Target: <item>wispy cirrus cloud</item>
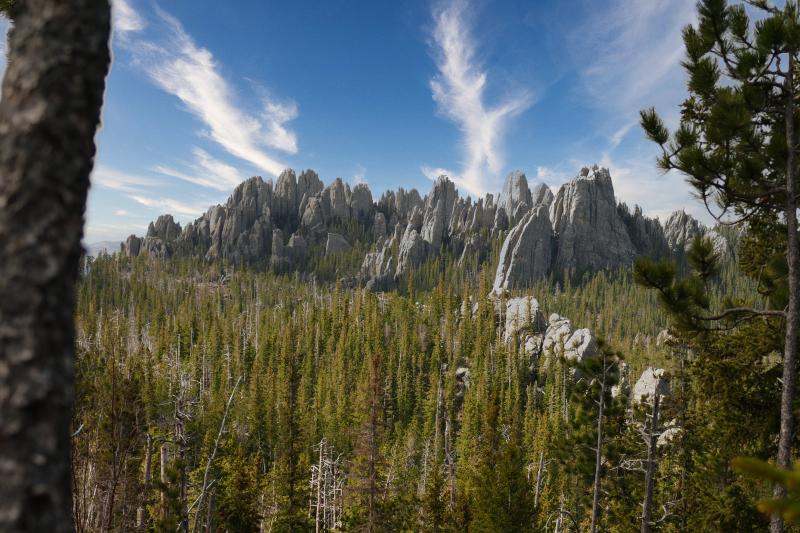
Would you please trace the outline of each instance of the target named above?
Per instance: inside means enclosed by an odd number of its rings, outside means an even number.
[[[638,110],[644,107],[674,102],[676,96],[685,94],[685,73],[679,62],[686,55],[680,29],[696,20],[696,0],[676,0],[672,2],[654,2],[650,0],[613,0],[590,12],[585,22],[574,29],[566,41],[579,68],[583,87],[591,106],[618,113],[621,120],[628,122],[633,118],[638,119]]]
[[[198,147],[194,147],[192,151],[195,156],[195,163],[188,163],[184,164],[195,172],[190,174],[176,170],[162,164],[151,169],[156,172],[207,187],[223,191],[227,191],[236,186],[246,179],[245,175],[235,168],[215,159],[206,152]]]
[[[462,139],[465,158],[462,172],[456,176],[448,174],[458,184],[474,194],[482,194],[487,189],[488,181],[496,179],[504,164],[502,149],[503,135],[511,119],[529,108],[533,102],[532,94],[525,90],[510,95],[495,105],[485,103],[488,74],[475,55],[479,44],[471,34],[469,16],[470,6],[467,0],[452,0],[434,11],[431,47],[439,72],[430,82],[433,99],[438,105],[438,111],[459,126],[463,135]]]
[[[122,192],[137,193],[141,193],[153,187],[164,185],[160,180],[143,177],[123,172],[101,164],[96,164],[91,175],[91,185]]]
[[[178,216],[182,215],[194,217],[198,217],[204,213],[207,209],[208,205],[197,203],[190,204],[169,198],[152,198],[139,195],[128,195],[129,198],[143,205],[163,212],[167,212]]]
[[[132,31],[142,31],[146,25],[144,20],[130,5],[126,0],[113,0],[112,4],[113,14],[113,21],[114,31],[118,34],[123,34]]]
[[[201,134],[218,143],[231,154],[277,177],[286,166],[264,151],[265,147],[293,154],[297,152],[297,135],[285,125],[298,116],[297,104],[290,100],[282,102],[275,99],[263,88],[258,89],[262,110],[251,114],[235,103],[234,92],[226,79],[222,76],[220,67],[210,51],[197,45],[176,19],[156,6],[156,28],[149,32],[158,36],[149,40],[129,30],[123,33],[118,43],[132,54],[134,63],[161,89],[178,97],[190,112],[203,122],[208,129]],[[124,21],[129,21],[131,12],[142,18],[122,0],[130,11]]]

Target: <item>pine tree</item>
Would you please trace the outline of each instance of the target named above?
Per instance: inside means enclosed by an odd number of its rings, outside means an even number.
[[[567,470],[578,474],[587,481],[591,480],[591,533],[598,531],[601,508],[600,504],[602,481],[609,464],[619,460],[619,448],[615,438],[621,431],[619,417],[624,414],[624,406],[627,398],[621,395],[614,397],[611,390],[618,383],[619,369],[622,358],[621,352],[611,348],[604,338],[600,337],[596,339],[599,352],[598,357],[590,357],[583,361],[568,359],[567,363],[579,380],[573,389],[569,399],[573,414],[571,422],[572,433],[559,444],[559,460]]]
[[[497,391],[492,391],[486,411],[484,429],[477,449],[477,463],[472,481],[475,515],[474,520],[470,525],[470,531],[508,533],[530,531],[534,515],[531,486],[525,474],[526,458],[520,446],[520,431],[510,424],[511,420],[500,420],[500,401]]]
[[[682,172],[711,213],[721,219],[729,215],[748,224],[749,234],[744,243],[743,264],[746,272],[758,280],[771,308],[764,310],[730,299],[723,309],[711,309],[699,284],[674,284],[675,270],[640,261],[637,266],[640,281],[661,291],[664,303],[696,329],[708,329],[707,324],[727,318],[737,323],[760,316],[783,317],[786,321],[783,350],[783,383],[777,464],[784,469],[790,466],[792,436],[794,432],[794,410],[798,325],[800,318],[800,247],[797,218],[798,206],[796,108],[798,89],[795,73],[800,44],[797,2],[787,1],[781,9],[761,0],[746,1],[764,16],[753,25],[743,4],[729,6],[726,0],[704,0],[698,3],[699,24],[682,30],[688,59],[683,64],[689,75],[689,97],[683,104],[681,125],[672,137],[652,108],[641,112],[642,124],[648,138],[660,145],[663,151],[656,164],[664,170],[676,169]],[[782,516],[776,513],[772,518],[771,532],[783,531]],[[786,492],[778,483],[773,494],[780,499]]]

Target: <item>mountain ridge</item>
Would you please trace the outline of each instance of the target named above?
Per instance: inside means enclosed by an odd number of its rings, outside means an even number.
[[[167,259],[176,254],[201,255],[205,261],[229,261],[235,265],[261,262],[270,268],[290,268],[304,257],[312,245],[318,245],[326,257],[346,252],[356,245],[364,251],[360,270],[352,282],[374,290],[392,288],[401,276],[447,248],[463,263],[473,257],[478,267],[486,260],[496,241],[500,250],[494,286],[495,291],[528,284],[554,272],[574,272],[629,264],[636,255],[666,256],[677,253],[695,234],[708,235],[720,253],[732,249],[726,238],[679,209],[662,225],[658,219],[646,217],[637,205],[632,212],[625,203],[617,203],[609,170],[596,166],[582,168],[578,175],[561,186],[555,195],[544,182],[531,187],[524,173],[515,170],[507,176],[501,191],[473,201],[471,196],[461,197],[453,182],[442,174],[424,197],[415,189],[386,190],[376,202],[367,184],[350,185],[337,178],[326,187],[313,170],[304,170],[298,177],[292,168],[283,172],[274,184],[256,175],[237,186],[226,203],[212,206],[200,217],[182,228],[168,213],[151,222],[145,237],[130,236],[120,247],[120,255],[134,258],[144,254],[151,258]]]

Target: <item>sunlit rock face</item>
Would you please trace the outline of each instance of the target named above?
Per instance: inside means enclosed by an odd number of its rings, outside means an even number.
[[[552,267],[559,272],[566,270],[572,271],[625,264],[630,264],[636,252],[626,229],[617,212],[613,186],[608,170],[595,165],[590,169],[584,166],[579,176],[562,185],[550,206],[550,217],[557,240],[557,248]]]

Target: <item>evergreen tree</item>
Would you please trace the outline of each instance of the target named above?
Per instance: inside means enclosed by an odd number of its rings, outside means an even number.
[[[745,1],[764,15],[756,24],[752,24],[744,5],[728,5],[727,0],[704,0],[698,3],[699,26],[684,28],[683,35],[687,56],[684,65],[689,75],[689,97],[683,104],[681,125],[672,137],[652,108],[641,112],[642,124],[648,138],[659,144],[664,152],[656,162],[663,170],[676,169],[683,173],[704,204],[720,219],[729,215],[748,223],[749,234],[744,243],[743,266],[747,273],[757,279],[770,307],[767,311],[730,299],[724,308],[712,310],[700,283],[675,283],[675,270],[640,260],[636,269],[642,282],[661,291],[664,303],[692,329],[708,329],[717,320],[728,319],[735,324],[761,315],[785,318],[780,434],[778,440],[777,464],[784,469],[789,468],[794,427],[795,376],[800,312],[800,243],[798,239],[797,210],[798,206],[796,108],[798,89],[795,72],[800,43],[797,2],[787,0],[781,9],[761,0]],[[771,532],[783,531],[782,517],[778,513],[772,519]],[[776,483],[774,496],[781,499],[786,489]],[[702,266],[696,269],[702,274],[709,271]]]
[[[492,533],[530,532],[534,515],[531,486],[525,474],[526,457],[519,444],[520,434],[518,428],[512,426],[509,420],[500,420],[500,400],[496,391],[492,391],[485,417],[484,431],[481,436],[477,453],[477,463],[472,480],[475,516],[470,526],[470,531]]]
[[[591,533],[598,531],[601,508],[600,502],[603,476],[609,470],[609,464],[619,460],[618,436],[622,428],[624,409],[627,398],[622,395],[616,396],[612,395],[612,388],[618,383],[619,367],[622,360],[622,353],[614,349],[601,337],[597,339],[598,357],[588,357],[585,361],[573,360],[567,361],[579,381],[574,387],[570,396],[570,404],[573,409],[571,424],[572,433],[562,441],[559,447],[559,459],[567,470],[576,473],[586,480],[591,480]]]

